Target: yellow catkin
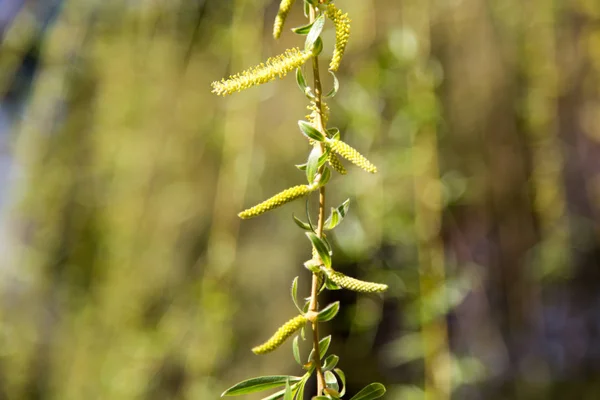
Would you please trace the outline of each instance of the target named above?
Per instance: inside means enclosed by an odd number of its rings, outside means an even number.
[[[318,109],[314,101],[311,101],[309,105],[307,105],[307,108],[310,112],[310,114],[306,116],[307,120],[313,124],[314,125],[316,121],[316,117],[318,113]],[[328,106],[325,102],[321,102],[322,117],[322,121],[324,126],[327,124],[330,111],[329,107]]]
[[[342,175],[345,175],[347,172],[345,168],[337,156],[332,152],[330,152],[328,158],[328,162],[331,167],[336,171]]]
[[[239,213],[238,216],[241,218],[246,219],[254,217],[301,197],[311,192],[314,188],[307,185],[299,185],[287,189],[277,194],[257,205]]]
[[[312,53],[296,48],[286,50],[283,54],[270,58],[264,63],[223,80],[212,83],[212,92],[223,96],[238,92],[251,87],[268,82],[277,78],[282,78],[288,73],[303,65],[306,61],[312,57]]]
[[[274,38],[277,39],[280,37],[286,18],[291,9],[293,5],[295,0],[282,0],[279,7],[279,10],[274,23],[273,34]]]
[[[294,318],[288,321],[278,329],[272,337],[264,343],[260,345],[253,348],[252,351],[256,354],[265,354],[275,350],[288,338],[305,325],[307,321],[306,317],[302,315],[299,315]]]
[[[386,291],[389,287],[387,285],[370,282],[363,281],[347,276],[340,272],[334,270],[330,268],[323,268],[324,271],[328,279],[342,288],[358,292],[367,293],[374,293]]]
[[[343,141],[332,139],[328,139],[327,144],[331,149],[333,151],[362,169],[368,172],[373,173],[377,173],[377,168],[368,160],[363,156],[356,150]]]
[[[335,27],[336,36],[336,40],[333,54],[329,69],[332,71],[337,71],[340,65],[342,57],[349,39],[350,31],[350,21],[348,14],[344,13],[332,3],[327,5],[326,13],[327,17],[332,21]]]

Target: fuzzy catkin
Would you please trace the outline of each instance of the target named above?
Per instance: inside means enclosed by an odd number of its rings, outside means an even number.
[[[265,354],[270,352],[276,349],[285,342],[285,340],[305,325],[307,321],[306,317],[302,315],[295,316],[297,317],[291,319],[281,326],[269,340],[262,344],[253,348],[252,351],[256,354]]]
[[[314,190],[311,186],[305,185],[299,185],[287,189],[277,194],[257,205],[241,212],[237,215],[242,219],[246,219],[254,217],[294,200],[307,194]]]
[[[268,59],[266,62],[242,72],[231,76],[227,79],[223,79],[212,83],[213,93],[224,96],[261,84],[268,82],[277,78],[282,78],[288,73],[303,65],[306,61],[312,57],[312,52],[303,51],[297,48],[287,49],[283,54]]]
[[[273,35],[275,39],[279,38],[281,34],[283,26],[287,17],[293,5],[295,0],[282,0],[280,4],[278,13],[275,19],[273,31]]]
[[[358,292],[367,293],[374,293],[386,291],[388,287],[387,285],[383,284],[376,283],[363,281],[347,276],[340,272],[334,270],[330,268],[323,268],[324,271],[330,281],[336,284],[342,288]]]
[[[373,173],[377,173],[377,168],[368,160],[363,156],[355,149],[350,146],[346,143],[340,140],[328,139],[327,144],[331,149],[333,151],[362,169],[368,172]]]
[[[332,3],[328,4],[325,12],[327,16],[333,23],[335,27],[336,36],[336,40],[333,54],[329,69],[332,71],[338,71],[342,57],[349,39],[350,31],[350,19],[347,13],[344,13]]]
[[[328,162],[331,167],[340,174],[343,175],[347,174],[347,172],[345,168],[337,156],[332,152],[330,152],[328,156]]]

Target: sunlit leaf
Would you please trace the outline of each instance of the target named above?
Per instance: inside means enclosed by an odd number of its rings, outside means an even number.
[[[298,125],[302,133],[307,137],[316,141],[317,141],[321,142],[325,140],[325,136],[322,133],[312,126],[312,124],[308,122],[303,120],[299,120]]]
[[[324,96],[327,98],[334,97],[337,93],[339,89],[339,82],[334,72],[332,71],[327,71],[332,75],[333,79],[333,88]]]
[[[325,15],[321,15],[316,18],[309,31],[306,38],[305,45],[305,49],[308,50],[312,49],[315,43],[319,37],[323,29],[325,21]]]
[[[337,314],[339,310],[340,306],[340,302],[336,300],[336,302],[330,304],[319,312],[317,316],[317,320],[320,322],[325,322],[330,320],[334,318]]]
[[[325,371],[324,374],[325,382],[327,387],[334,390],[339,394],[339,385],[336,376],[330,371]]]
[[[300,381],[300,377],[284,375],[278,375],[274,376],[264,376],[252,378],[238,383],[225,391],[221,396],[234,396],[257,392],[285,385],[288,380],[294,383]]]
[[[380,383],[371,383],[365,387],[358,393],[349,400],[369,400],[376,399],[381,397],[385,394],[386,390],[384,386]]]
[[[331,335],[329,335],[319,341],[319,347],[320,359],[324,359],[323,358],[327,352],[328,349],[331,342]],[[314,354],[314,348],[313,348],[310,353],[308,359],[309,362],[313,360]]]
[[[292,215],[295,223],[296,223],[296,225],[305,230],[309,231],[311,230],[311,226],[307,223],[303,221],[296,217],[297,216]]]
[[[322,366],[322,370],[327,371],[334,369],[339,361],[339,357],[336,355],[332,354],[327,357],[324,361]]]
[[[293,400],[292,395],[292,390],[290,386],[289,379],[286,383],[286,385],[283,400]]]
[[[342,385],[343,387],[341,393],[340,391],[340,396],[344,396],[344,395],[346,391],[346,381],[345,374],[341,369],[337,368],[335,368],[334,371],[339,377]]]
[[[302,366],[303,365],[300,357],[299,340],[299,336],[296,336],[293,340],[293,345],[292,347],[293,351],[293,355],[295,360],[298,364]]]
[[[292,31],[297,34],[302,35],[307,35],[310,31],[313,25],[313,23],[310,23],[305,25],[293,28],[291,28]]]
[[[350,200],[349,198],[336,208],[332,208],[330,216],[326,220],[324,225],[324,229],[329,230],[333,229],[342,222],[342,221],[346,215],[349,208]]]
[[[320,238],[312,232],[307,232],[305,233],[313,245],[317,252],[323,263],[327,268],[331,268],[331,257],[328,246],[324,240],[324,239]]]
[[[298,281],[298,277],[295,277],[292,283],[291,290],[291,294],[294,304],[298,310],[298,311],[302,312],[297,299],[297,291]]]

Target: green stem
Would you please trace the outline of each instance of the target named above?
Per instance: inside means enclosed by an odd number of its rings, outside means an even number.
[[[314,56],[312,59],[314,86],[315,102],[317,113],[315,121],[317,129],[324,133],[326,132],[323,125],[322,110],[322,91],[318,60],[318,56]],[[312,324],[313,337],[314,361],[317,378],[317,396],[321,395],[325,386],[325,381],[321,365],[319,343],[318,321],[314,321]],[[325,188],[323,185],[319,190],[319,215],[316,233],[318,237],[322,237],[325,218]],[[313,272],[310,304],[309,311],[318,312],[319,276]],[[311,7],[310,12],[310,21],[313,22],[316,17],[316,8]],[[321,150],[325,151],[324,145],[321,143]],[[323,167],[321,167],[319,173],[323,173]]]

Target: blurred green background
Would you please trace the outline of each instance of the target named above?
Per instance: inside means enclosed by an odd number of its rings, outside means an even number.
[[[303,43],[288,30],[276,43],[270,33],[279,2],[262,0],[2,0],[0,8],[0,399],[215,399],[234,382],[261,374],[299,374],[288,344],[268,357],[249,352],[296,312],[288,294],[291,279],[300,274],[301,293],[308,293],[309,276],[301,263],[311,256],[309,243],[290,216],[304,214],[302,200],[242,224],[235,214],[280,190],[305,180],[293,165],[304,162],[309,147],[295,125],[306,113],[306,100],[291,77],[223,99],[210,94],[210,83]],[[342,312],[322,330],[333,335],[332,351],[339,355],[351,395],[369,382],[380,381],[389,387],[385,399],[600,399],[600,3],[596,0],[337,0],[337,4],[352,17],[352,35],[339,73],[341,90],[331,102],[330,126],[339,126],[343,137],[380,167],[376,176],[351,168],[348,177],[334,176],[328,190],[331,207],[351,198],[350,214],[333,235],[336,269],[360,278],[388,283],[390,290],[382,297],[330,291],[321,301],[341,300]],[[287,28],[304,24],[299,1],[287,22]],[[322,35],[329,55],[334,32],[329,24]]]

